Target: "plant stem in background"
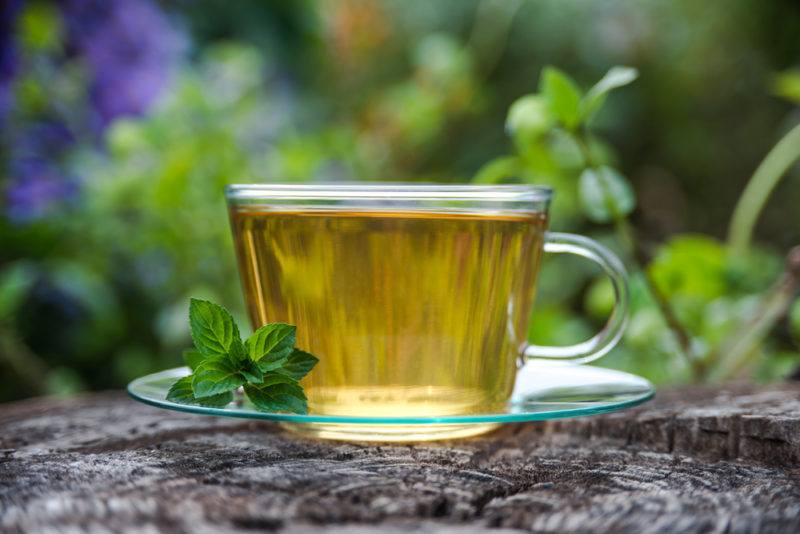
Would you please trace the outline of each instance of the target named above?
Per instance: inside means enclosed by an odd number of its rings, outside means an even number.
[[[717,381],[734,378],[750,365],[754,356],[758,354],[758,346],[763,340],[778,320],[785,315],[794,298],[800,284],[800,246],[795,246],[787,256],[785,271],[764,297],[761,304],[752,316],[750,321],[738,330],[741,334],[728,343],[719,348],[710,355],[709,362],[714,363],[714,372],[708,377]]]
[[[734,254],[746,251],[749,246],[752,236],[754,227],[763,208],[772,192],[791,165],[800,158],[800,123],[787,133],[773,148],[767,155],[755,171],[742,194],[734,210],[729,229],[728,242]]]

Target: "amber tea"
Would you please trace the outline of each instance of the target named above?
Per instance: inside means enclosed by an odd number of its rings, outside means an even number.
[[[501,213],[306,210],[278,211],[233,205],[231,219],[246,303],[254,328],[266,322],[286,322],[299,325],[297,345],[320,357],[318,367],[303,381],[311,412],[336,415],[392,416],[439,415],[466,413],[508,401],[513,386],[520,347],[524,344],[546,226],[546,214],[535,212]]]

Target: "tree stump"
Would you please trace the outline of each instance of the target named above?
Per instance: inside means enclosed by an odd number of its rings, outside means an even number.
[[[744,386],[720,390],[692,389],[662,391],[653,402],[627,412],[558,422],[508,425],[491,434],[467,440],[416,445],[377,445],[308,441],[288,434],[273,424],[162,411],[130,400],[121,392],[85,395],[67,399],[41,398],[0,406],[0,532],[121,531],[244,532],[255,530],[374,532],[377,526],[388,532],[438,531],[459,533],[497,529],[543,532],[800,532],[800,385],[785,384],[757,390]]]

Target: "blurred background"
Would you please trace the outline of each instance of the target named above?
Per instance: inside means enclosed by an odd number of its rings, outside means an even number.
[[[0,11],[0,402],[36,395],[120,387],[136,376],[180,364],[180,350],[190,344],[186,314],[190,295],[226,304],[246,324],[222,192],[225,183],[363,180],[470,182],[492,162],[520,149],[506,123],[507,110],[518,98],[537,91],[542,67],[550,64],[568,73],[584,91],[615,64],[636,67],[640,78],[611,95],[591,125],[597,150],[629,181],[636,207],[626,218],[638,245],[627,255],[618,225],[586,216],[579,201],[578,178],[584,166],[565,135],[548,134],[546,166],[538,157],[517,179],[548,183],[557,187],[551,227],[595,236],[632,259],[634,314],[624,344],[601,362],[666,383],[739,379],[772,381],[797,373],[800,320],[794,272],[783,270],[785,253],[800,240],[800,171],[793,161],[798,142],[786,134],[799,122],[800,4],[792,0],[704,2],[689,0],[438,0],[238,1],[66,0],[48,2],[4,0]],[[596,272],[576,260],[546,261],[531,335],[538,343],[566,343],[584,339],[602,325],[610,307],[611,294]],[[731,215],[755,168],[784,136],[785,174],[759,216],[753,244],[734,254],[726,241]]]

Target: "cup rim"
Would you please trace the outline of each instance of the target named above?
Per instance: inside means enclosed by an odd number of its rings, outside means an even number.
[[[543,185],[513,184],[484,185],[472,184],[401,183],[382,182],[341,182],[337,183],[305,183],[301,184],[279,183],[243,183],[226,185],[225,196],[229,204],[249,203],[262,200],[292,201],[305,200],[345,202],[349,200],[360,202],[379,201],[450,201],[516,203],[549,203],[554,189]]]

